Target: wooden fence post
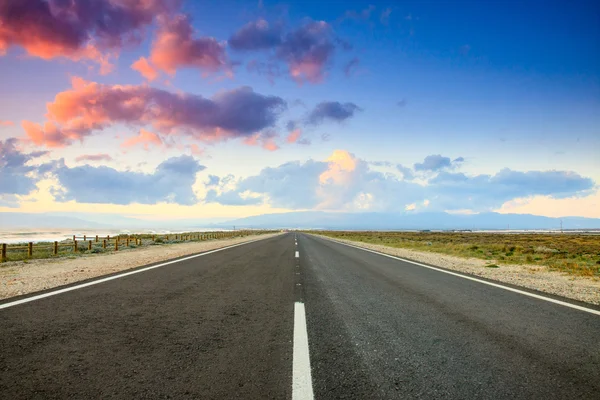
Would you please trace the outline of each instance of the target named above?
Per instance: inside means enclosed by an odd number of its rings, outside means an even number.
[[[115,240],[115,251],[118,251],[119,241],[117,237]]]
[[[106,240],[108,240],[109,242],[110,238],[110,234],[109,236],[108,234]]]
[[[92,240],[89,240],[88,245],[88,250],[91,250],[92,248]]]
[[[28,244],[28,256],[31,257],[32,257],[33,244],[34,243],[30,242]]]
[[[129,236],[127,236],[126,241],[126,245],[128,248],[129,244],[129,240],[130,242]]]
[[[98,242],[99,240],[98,235],[96,235],[95,238],[95,242]]]
[[[84,233],[83,238],[83,240],[86,241],[87,239],[86,235]]]
[[[155,239],[155,235],[152,235],[152,240],[154,243]]]
[[[106,249],[106,244],[107,240],[105,238],[103,241],[103,249]]]
[[[7,245],[8,244],[4,243],[2,245],[1,255],[1,259],[0,261],[2,262],[6,261],[7,257]]]
[[[73,241],[76,241],[76,237],[77,236],[73,235]]]
[[[77,240],[74,240],[74,252],[77,252],[78,248],[77,244]]]
[[[53,253],[54,255],[58,255],[58,243],[56,240],[54,243],[53,249]]]

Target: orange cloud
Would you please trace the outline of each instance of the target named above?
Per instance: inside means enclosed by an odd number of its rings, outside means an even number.
[[[152,81],[157,78],[159,74],[157,70],[153,67],[145,57],[141,57],[141,58],[134,62],[131,66],[132,69],[139,72],[146,80]]]
[[[225,51],[225,46],[212,37],[194,37],[194,31],[189,16],[180,14],[173,17],[163,16],[158,17],[159,27],[155,39],[152,44],[150,60],[156,68],[173,76],[179,68],[186,67],[198,68],[206,74],[224,70],[231,76],[231,72]]]
[[[9,127],[7,126],[12,126],[15,124],[11,121],[7,120],[0,120],[0,126]]]
[[[141,128],[138,136],[129,139],[122,143],[121,146],[123,148],[127,148],[136,146],[139,144],[143,145],[144,150],[149,151],[151,146],[162,147],[164,143],[158,135],[152,132],[146,130]]]
[[[302,133],[300,129],[295,129],[291,132],[290,132],[286,139],[287,142],[290,143],[296,143],[299,139]]]

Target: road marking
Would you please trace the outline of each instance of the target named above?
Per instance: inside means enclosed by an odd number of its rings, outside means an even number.
[[[502,289],[552,303],[586,312],[600,316],[600,310],[597,310],[581,306],[563,301],[540,295],[517,289],[495,283],[490,282],[480,279],[449,271],[417,262],[395,256],[349,244],[320,236],[320,237],[334,242],[340,244],[369,252],[408,263],[409,263],[440,272],[455,276],[487,285]]]
[[[292,394],[292,400],[310,400],[314,399],[312,384],[310,361],[307,328],[306,323],[305,308],[304,303],[296,302],[294,309],[294,329],[293,352],[293,371]]]
[[[7,308],[41,299],[52,296],[98,284],[120,278],[154,269],[179,262],[188,260],[232,248],[262,240],[266,238],[260,238],[258,239],[221,248],[175,260],[166,262],[156,265],[108,277],[103,278],[93,281],[49,292],[42,294],[29,297],[11,302],[0,304],[0,309]]]
[[[295,258],[299,258],[299,251],[296,251],[295,254]]]

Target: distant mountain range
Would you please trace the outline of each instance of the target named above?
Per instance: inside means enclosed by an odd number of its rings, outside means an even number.
[[[436,213],[413,213],[409,214],[387,213],[340,213],[313,211],[306,212],[295,212],[275,214],[266,214],[238,219],[215,225],[219,227],[236,226],[236,228],[287,228],[310,229],[386,230],[459,229],[483,230],[514,229],[560,229],[562,219],[562,228],[567,229],[600,229],[600,219],[576,217],[552,218],[527,214],[501,214],[492,212],[468,215],[451,214],[442,212]]]
[[[295,229],[401,230],[441,229],[446,230],[458,229],[483,230],[517,229],[521,230],[544,229],[560,229],[562,224],[563,229],[600,229],[600,219],[577,217],[551,218],[527,214],[501,214],[492,212],[468,215],[461,215],[445,213],[342,213],[319,211],[307,211],[260,215],[226,221],[212,219],[195,219],[154,221],[122,216],[114,214],[84,214],[80,213],[75,216],[59,215],[52,213],[0,213],[0,229],[40,229],[44,228],[111,229],[181,229],[190,230],[203,228],[235,229],[278,229],[282,228]]]

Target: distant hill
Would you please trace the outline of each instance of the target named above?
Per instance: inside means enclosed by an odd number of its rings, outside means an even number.
[[[97,229],[183,229],[187,230],[206,229],[258,228],[273,229],[283,228],[296,229],[400,230],[442,229],[447,230],[455,229],[490,230],[503,229],[560,229],[562,219],[524,214],[511,214],[483,213],[471,215],[460,215],[444,213],[344,213],[317,211],[307,211],[259,215],[222,222],[208,219],[180,219],[153,221],[140,219],[113,214],[85,214],[81,213],[71,216],[65,214],[45,213],[0,213],[0,229],[42,229],[46,228]],[[600,219],[577,217],[563,217],[562,224],[564,229],[600,229]]]
[[[260,215],[232,220],[221,224],[212,224],[216,227],[230,227],[234,225],[238,228],[279,228],[302,229],[392,230],[399,229],[419,230],[424,229],[470,229],[477,230],[520,229],[561,229],[561,218],[552,218],[527,214],[501,214],[492,212],[468,215],[460,215],[441,212],[431,213],[412,213],[408,214],[392,213],[339,213],[316,211],[306,212],[296,212]],[[562,222],[563,229],[600,229],[600,219],[577,217],[563,217]]]

